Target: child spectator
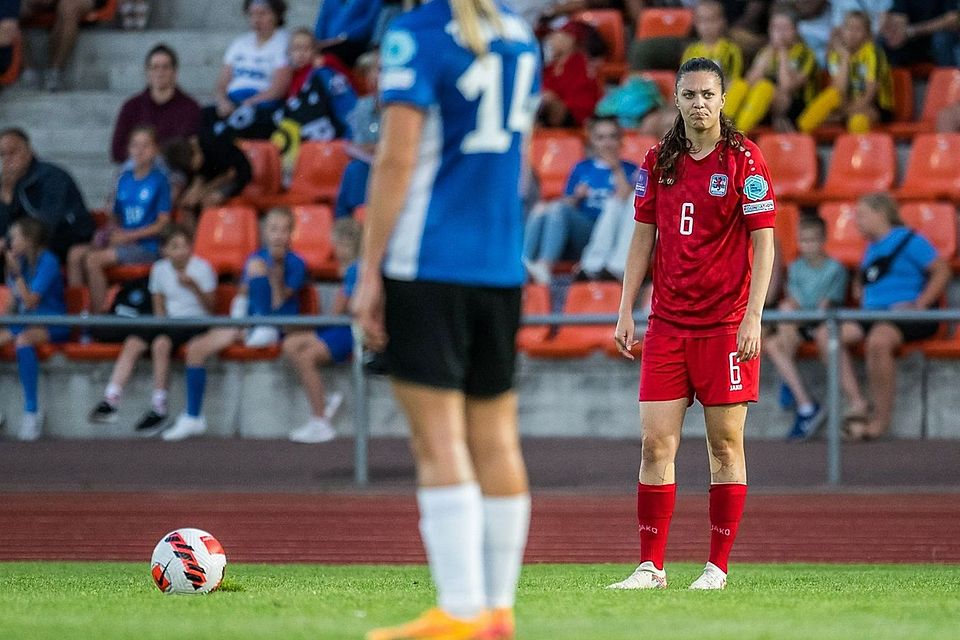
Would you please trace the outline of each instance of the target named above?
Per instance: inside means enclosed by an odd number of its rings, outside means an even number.
[[[332,393],[326,396],[318,367],[345,362],[351,357],[353,350],[353,339],[351,327],[344,326],[292,332],[283,341],[283,351],[296,370],[306,393],[311,412],[310,420],[290,434],[290,440],[303,443],[317,443],[329,441],[336,435],[331,422],[342,401],[342,394]],[[343,218],[334,224],[333,238],[342,284],[330,313],[337,315],[347,314],[350,300],[356,286],[360,245],[362,234],[360,224],[352,218]]]
[[[173,224],[164,229],[161,246],[163,258],[152,265],[149,278],[149,290],[153,298],[152,308],[156,317],[183,318],[207,317],[213,310],[217,277],[209,262],[192,254],[192,235],[189,229],[181,225]],[[150,433],[162,426],[167,420],[167,396],[171,356],[183,345],[205,330],[198,328],[173,328],[171,329],[137,331],[127,337],[114,367],[102,401],[91,412],[90,421],[100,423],[110,423],[116,420],[123,390],[131,375],[138,359],[149,349],[152,359],[154,386],[150,408],[135,426],[136,433]]]
[[[242,191],[252,179],[252,169],[249,161],[235,143],[230,140],[203,135],[172,142],[167,148],[165,156],[168,167],[184,176],[187,187],[175,200],[175,209],[189,215],[193,224],[203,208],[218,206]]]
[[[538,118],[543,125],[555,127],[572,127],[581,126],[593,113],[594,108],[600,97],[600,89],[596,78],[589,69],[587,57],[581,49],[578,39],[581,30],[576,22],[568,21],[561,27],[553,31],[547,38],[545,44],[546,63],[543,74],[543,85],[542,100]]]
[[[769,25],[769,44],[762,49],[754,60],[746,78],[750,88],[742,106],[736,114],[735,122],[741,131],[748,132],[768,118],[779,131],[794,131],[794,122],[815,94],[817,65],[814,52],[801,41],[797,30],[798,14],[790,5],[779,5],[772,10]]]
[[[150,126],[156,131],[157,143],[161,147],[178,138],[187,138],[198,133],[200,129],[200,106],[194,99],[179,88],[177,83],[178,59],[176,52],[162,43],[152,48],[146,56],[145,65],[147,86],[145,90],[127,100],[119,112],[112,137],[111,154],[113,161],[118,164],[127,161],[127,147],[132,130],[139,126]]]
[[[294,225],[293,213],[285,209],[271,209],[264,218],[262,225],[262,239],[264,247],[249,257],[243,271],[243,279],[233,305],[232,315],[247,315],[253,318],[260,316],[297,314],[299,310],[298,292],[306,283],[306,265],[302,258],[289,249]],[[163,439],[170,441],[201,435],[207,430],[202,410],[206,381],[205,363],[208,359],[242,338],[244,334],[241,329],[223,327],[211,329],[187,343],[186,361],[187,405],[185,413],[181,415],[173,426],[162,434]],[[275,327],[259,326],[247,331],[245,342],[249,347],[265,347],[279,342],[279,331]]]
[[[62,315],[66,313],[64,286],[59,264],[54,254],[45,248],[45,228],[41,222],[32,218],[22,218],[13,223],[9,231],[11,247],[5,252],[6,282],[12,293],[11,308],[4,312],[25,316]],[[17,436],[20,440],[33,441],[41,436],[42,417],[38,404],[39,367],[36,346],[48,342],[62,342],[68,339],[71,328],[21,325],[0,328],[0,347],[15,341],[18,370],[24,394],[24,414]]]
[[[599,117],[591,120],[588,129],[592,157],[578,163],[571,172],[566,187],[565,197],[559,201],[537,205],[527,221],[524,240],[524,259],[532,279],[540,284],[550,284],[552,264],[565,256],[578,261],[590,238],[592,230],[607,200],[615,194],[624,199],[632,190],[631,179],[637,171],[637,165],[620,158],[622,147],[622,131],[615,117]]]
[[[823,309],[842,305],[846,297],[848,274],[844,267],[825,253],[826,225],[819,216],[804,216],[798,223],[798,239],[799,257],[788,266],[786,294],[778,308],[785,311]],[[818,324],[797,325],[790,323],[780,323],[764,343],[765,352],[773,363],[796,402],[796,416],[788,438],[792,440],[802,440],[811,437],[824,422],[825,413],[808,391],[796,366],[795,354],[802,342],[814,339]]]
[[[68,257],[68,281],[71,286],[82,286],[85,280],[90,290],[91,310],[95,313],[103,312],[107,289],[106,269],[112,265],[149,264],[158,259],[160,231],[170,222],[171,202],[170,187],[165,172],[156,166],[158,155],[155,133],[148,127],[138,127],[132,132],[129,143],[129,155],[132,166],[121,174],[117,188],[113,213],[117,224],[97,234],[92,245],[79,245],[72,248]]]
[[[726,36],[728,25],[723,4],[715,0],[700,0],[694,10],[694,24],[699,40],[686,48],[681,59],[681,64],[693,58],[703,57],[716,61],[723,71],[726,88],[726,99],[724,110],[726,114],[736,114],[749,88],[743,78],[743,55],[740,46]]]
[[[846,14],[838,37],[834,39],[829,53],[827,66],[832,84],[815,97],[797,119],[797,126],[801,132],[810,133],[830,118],[846,120],[846,129],[852,133],[866,133],[879,121],[887,121],[892,117],[893,101],[893,84],[891,72],[884,53],[872,40],[869,16],[862,11],[852,11]]]
[[[301,27],[291,32],[288,50],[289,63],[292,70],[292,79],[286,96],[288,100],[296,96],[312,72],[314,67],[313,63],[315,46],[315,40],[312,32],[308,29]]]

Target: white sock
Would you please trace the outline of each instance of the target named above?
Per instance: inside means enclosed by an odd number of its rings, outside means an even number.
[[[106,388],[105,393],[105,400],[114,408],[119,405],[122,392],[121,386],[111,383],[109,383]]]
[[[811,403],[807,403],[799,406],[797,410],[800,415],[806,417],[813,415],[815,409],[815,405]]]
[[[155,389],[153,392],[151,401],[153,410],[159,415],[165,416],[167,413],[167,391],[164,389]]]
[[[529,493],[503,497],[483,497],[484,536],[484,565],[487,608],[510,608],[514,606],[517,583],[520,574],[529,526],[531,501]]]
[[[420,516],[420,530],[426,551],[432,576],[437,590],[439,607],[452,616],[470,620],[483,612],[485,599],[483,579],[483,519],[482,496],[478,485],[474,482],[451,486],[420,488],[417,493]]]

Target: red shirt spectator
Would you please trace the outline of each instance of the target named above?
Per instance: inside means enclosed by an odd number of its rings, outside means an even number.
[[[587,58],[579,47],[577,38],[580,30],[575,22],[568,22],[560,29],[551,33],[546,42],[548,62],[544,69],[543,86],[543,101],[540,118],[543,123],[549,126],[580,126],[592,114],[600,96],[600,90],[596,79],[589,69]]]

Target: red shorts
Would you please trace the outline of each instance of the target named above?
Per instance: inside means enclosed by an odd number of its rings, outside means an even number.
[[[704,337],[684,337],[647,333],[643,341],[639,393],[639,401],[665,401],[686,398],[691,405],[695,397],[706,407],[757,401],[759,392],[760,358],[741,363],[737,357],[737,342],[735,334]]]

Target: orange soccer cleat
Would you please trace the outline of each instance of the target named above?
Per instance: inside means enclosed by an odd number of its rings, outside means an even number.
[[[478,640],[514,640],[515,636],[515,622],[513,608],[500,608],[494,610],[489,614],[487,626],[481,632],[477,637]]]
[[[514,636],[489,636],[484,634],[492,627],[491,620],[491,614],[485,613],[471,620],[464,620],[452,617],[441,609],[434,608],[427,611],[413,621],[394,627],[386,627],[369,631],[366,635],[366,640],[484,640],[498,638],[511,638]]]

